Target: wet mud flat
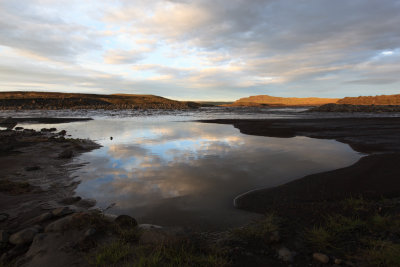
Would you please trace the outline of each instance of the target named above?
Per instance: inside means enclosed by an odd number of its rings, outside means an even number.
[[[366,155],[353,165],[348,167],[332,171],[309,175],[289,183],[276,187],[257,190],[242,194],[234,200],[238,208],[259,212],[265,212],[273,206],[290,206],[306,203],[344,199],[348,197],[362,196],[370,198],[391,197],[400,197],[400,118],[336,118],[334,119],[285,119],[257,120],[206,120],[201,122],[230,124],[245,134],[263,136],[286,138],[297,136],[325,139],[333,139],[348,144],[355,150]]]

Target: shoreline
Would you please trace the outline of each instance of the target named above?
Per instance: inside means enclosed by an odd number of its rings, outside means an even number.
[[[232,120],[203,120],[199,122],[210,123],[231,124],[243,134],[285,138],[297,136],[304,136],[312,138],[331,139],[347,144],[356,151],[367,155],[352,165],[341,169],[309,175],[277,187],[257,189],[238,195],[234,200],[236,207],[250,211],[262,213],[269,211],[273,206],[288,207],[296,203],[308,203],[322,201],[335,201],[347,198],[360,196],[368,198],[391,197],[400,196],[400,180],[396,178],[400,176],[400,169],[395,162],[400,162],[400,118],[345,118],[335,119],[270,119],[248,120],[244,119]]]

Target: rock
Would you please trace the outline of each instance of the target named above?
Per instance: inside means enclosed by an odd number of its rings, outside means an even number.
[[[73,152],[72,150],[68,149],[66,150],[65,150],[58,155],[58,158],[63,159],[68,159],[72,158],[74,153]]]
[[[23,130],[25,128],[21,127],[16,127],[13,129],[18,130]]]
[[[35,228],[26,228],[10,236],[9,241],[12,244],[16,245],[20,245],[30,243],[34,240],[33,239],[38,232],[39,231]]]
[[[38,216],[33,219],[32,220],[33,223],[40,223],[44,221],[48,220],[54,217],[53,213],[51,212],[48,212],[44,213]]]
[[[156,229],[161,229],[164,227],[160,226],[151,224],[141,224],[137,226],[139,227],[137,228],[145,230]]]
[[[290,250],[285,247],[281,247],[278,251],[278,255],[279,259],[280,259],[285,262],[291,262],[293,261],[294,253],[290,251]]]
[[[38,166],[28,166],[30,167],[25,167],[25,171],[33,171],[40,170],[40,167]]]
[[[115,220],[118,216],[113,214],[104,214],[104,218],[105,220],[110,222],[114,222]]]
[[[74,197],[69,197],[65,198],[60,201],[59,202],[59,203],[67,205],[70,205],[77,202],[81,200],[82,198],[78,196]]]
[[[0,243],[8,243],[9,239],[9,234],[8,232],[4,230],[0,230]]]
[[[94,235],[96,233],[96,229],[92,228],[90,228],[85,232],[84,236],[87,237]]]
[[[43,232],[44,228],[40,225],[34,225],[33,228],[37,230],[39,232]]]
[[[54,209],[52,212],[53,215],[57,217],[59,217],[67,215],[72,213],[75,212],[68,207],[59,207],[61,208]]]
[[[270,242],[279,242],[280,240],[280,235],[278,231],[273,231],[275,232],[272,232],[269,238]]]
[[[59,132],[58,135],[65,136],[66,135],[66,131],[64,130],[63,130]]]
[[[43,128],[39,131],[44,132],[53,132],[57,130],[56,128],[48,128],[50,129],[46,128]]]
[[[73,215],[68,215],[70,216],[65,217],[51,223],[45,228],[45,232],[57,232],[65,230],[69,227],[70,224],[73,220]]]
[[[16,246],[2,255],[0,259],[0,263],[5,262],[9,262],[14,258],[23,254],[27,252],[29,248],[29,246],[25,245],[16,245]]]
[[[5,213],[0,213],[0,222],[6,221],[9,217],[9,215]]]
[[[80,200],[74,204],[75,206],[85,208],[90,208],[96,205],[96,200],[92,199],[82,199]]]
[[[329,262],[329,257],[327,255],[320,253],[314,253],[313,255],[313,259],[321,263],[324,263],[325,264]]]
[[[136,227],[138,224],[136,220],[132,217],[127,215],[120,215],[115,219],[115,223],[122,228],[127,228]]]
[[[339,259],[335,259],[334,262],[334,263],[338,265],[342,264],[343,260]]]

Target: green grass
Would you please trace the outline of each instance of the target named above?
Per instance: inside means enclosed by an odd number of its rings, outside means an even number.
[[[315,226],[306,232],[306,239],[313,249],[324,253],[337,254],[335,255],[343,256],[346,252],[358,246],[359,240],[363,235],[368,234],[367,223],[356,216],[352,217],[347,217],[340,215],[327,216],[324,224],[319,226]]]
[[[304,237],[308,245],[312,250],[324,253],[333,256],[353,260],[362,266],[400,266],[400,215],[395,201],[384,200],[384,202],[367,201],[362,198],[350,198],[342,202],[343,214],[337,214],[326,217],[323,223],[314,226],[306,230]],[[386,208],[382,210],[382,202]]]
[[[102,246],[101,246],[95,254],[94,257],[89,260],[90,264],[96,266],[100,267],[113,266],[120,266],[116,264],[118,264],[126,262],[133,251],[133,247],[128,243],[118,240]]]
[[[371,204],[361,196],[357,197],[351,197],[343,200],[342,203],[344,209],[356,212],[364,211],[368,209],[368,205]]]
[[[253,244],[253,245],[257,246],[261,244],[268,244],[274,242],[274,236],[277,235],[279,228],[279,221],[277,217],[273,214],[269,214],[263,219],[257,222],[247,226],[239,228],[233,229],[231,232],[232,237],[236,238],[247,243]]]
[[[377,266],[382,267],[391,266],[400,266],[400,244],[395,244],[389,241],[379,240],[370,240],[366,242],[368,243],[368,248],[363,250],[360,254],[361,261],[365,263],[365,266]]]
[[[93,256],[89,258],[89,263],[94,266],[100,267],[107,266],[130,266],[134,267],[179,266],[207,266],[212,267],[227,266],[227,261],[223,256],[223,255],[214,251],[203,250],[186,243],[169,244],[149,245],[133,244],[120,240],[118,240],[99,248]]]

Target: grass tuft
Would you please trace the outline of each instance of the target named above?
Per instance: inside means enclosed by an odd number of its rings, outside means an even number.
[[[277,241],[274,239],[274,235],[278,235],[279,225],[279,221],[277,217],[273,214],[269,214],[263,219],[257,222],[247,226],[234,229],[230,232],[233,237],[245,242],[257,246],[261,244],[268,244]]]

